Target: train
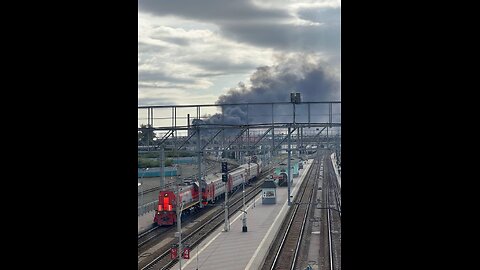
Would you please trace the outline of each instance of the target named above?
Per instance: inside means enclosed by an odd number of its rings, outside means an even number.
[[[223,182],[221,173],[209,175],[204,179],[180,186],[180,200],[183,204],[182,213],[187,213],[200,209],[199,194],[201,194],[201,205],[206,206],[212,204],[220,197],[224,196],[226,189],[229,195],[241,187],[243,183],[250,184],[250,182],[255,181],[262,171],[262,166],[261,161],[257,160],[256,156],[253,156],[250,163],[243,164],[236,168],[228,172],[227,182]],[[174,225],[177,221],[176,207],[177,207],[176,195],[174,191],[169,189],[159,191],[159,198],[157,208],[154,217],[154,225],[163,226]]]

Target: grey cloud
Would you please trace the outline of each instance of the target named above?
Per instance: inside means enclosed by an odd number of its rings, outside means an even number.
[[[169,34],[167,33],[159,32],[151,35],[150,38],[167,42],[178,45],[182,46],[186,46],[190,44],[190,42],[187,38],[179,37],[174,37],[168,36]]]
[[[172,100],[167,98],[138,98],[138,106],[149,105],[170,105],[176,103]]]
[[[232,74],[229,72],[203,72],[199,73],[196,73],[192,75],[192,76],[200,78],[207,77],[213,77],[225,75]]]
[[[291,16],[286,12],[279,9],[263,9],[256,6],[250,1],[246,0],[227,1],[223,0],[204,0],[200,1],[196,0],[138,0],[138,9],[142,12],[159,15],[175,15],[188,18],[209,21],[230,21],[269,20],[279,18],[283,18]]]
[[[320,25],[314,26],[283,25],[279,24],[269,23],[267,24],[227,24],[223,25],[222,30],[225,36],[239,41],[243,41],[252,44],[265,47],[271,47],[283,49],[306,50],[337,50],[340,46],[340,32],[338,27],[332,27]]]
[[[212,71],[227,71],[230,73],[242,72],[250,70],[256,67],[251,63],[236,63],[229,61],[226,59],[221,59],[215,58],[217,59],[193,59],[188,61],[188,63],[193,64],[207,70]]]
[[[167,42],[175,44],[181,46],[187,46],[191,43],[190,42],[189,40],[185,38],[173,37],[163,37],[162,40]]]
[[[164,46],[159,45],[149,44],[142,42],[138,42],[138,52],[141,53],[155,53],[160,52],[166,49],[166,47]]]
[[[214,23],[219,27],[224,36],[236,41],[243,42],[258,46],[277,48],[283,50],[308,50],[312,51],[325,50],[334,50],[340,46],[340,31],[339,24],[334,24],[335,20],[339,22],[339,8],[313,9],[300,9],[298,16],[316,22],[324,22],[328,25],[315,26],[284,24],[285,20],[294,19],[286,10],[276,9],[266,9],[256,6],[250,1],[245,0],[241,1],[208,0],[204,1],[192,0],[177,1],[165,0],[157,1],[153,0],[139,0],[139,11],[160,15],[172,15]]]
[[[172,84],[164,85],[155,85],[139,82],[138,84],[138,88],[142,88],[159,89],[187,89],[187,87],[183,85]]]
[[[324,23],[331,25],[339,25],[340,23],[340,8],[318,8],[312,9],[308,8],[310,9],[300,9],[297,13],[298,16],[302,19],[308,20],[313,22]]]
[[[161,71],[138,71],[138,81],[141,82],[162,81],[178,83],[186,83],[188,84],[193,83],[196,81],[194,79],[182,78],[178,78],[167,75]]]

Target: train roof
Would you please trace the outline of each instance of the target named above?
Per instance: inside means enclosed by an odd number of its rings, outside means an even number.
[[[210,183],[213,181],[221,180],[222,176],[222,173],[220,172],[216,172],[218,173],[209,174],[205,177],[205,181],[208,183]],[[231,174],[238,171],[243,170],[248,168],[248,162],[247,164],[243,164],[228,172]],[[256,163],[250,163],[250,165],[251,167],[257,165]]]

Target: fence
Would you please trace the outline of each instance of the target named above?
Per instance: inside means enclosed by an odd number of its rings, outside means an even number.
[[[158,202],[158,200],[156,200],[138,207],[138,216],[144,215],[146,213],[153,211],[157,208]]]

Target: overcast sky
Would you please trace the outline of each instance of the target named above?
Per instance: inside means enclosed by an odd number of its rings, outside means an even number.
[[[281,91],[287,93],[293,89],[276,89],[280,87],[301,89],[307,87],[313,91],[326,93],[312,96],[316,98],[340,100],[340,0],[228,0],[138,0],[138,105],[208,104],[214,104],[223,95],[223,100],[230,100],[229,95],[252,91]]]

